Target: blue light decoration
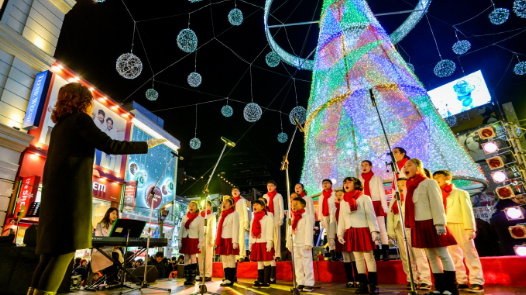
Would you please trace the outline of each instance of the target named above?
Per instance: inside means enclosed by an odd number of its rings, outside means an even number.
[[[22,125],[22,129],[29,130],[39,127],[49,87],[52,75],[51,71],[45,71],[37,74],[34,81],[26,111]]]
[[[148,88],[145,94],[148,100],[153,101],[157,100],[158,96],[158,92],[155,89],[151,88],[149,90]]]
[[[143,65],[141,61],[137,56],[132,53],[125,53],[120,56],[117,60],[116,65],[116,69],[119,74],[123,77],[127,79],[135,79],[142,73]]]
[[[296,118],[299,122],[300,124],[304,124],[306,119],[306,112],[307,112],[305,108],[301,106],[297,106],[293,108],[289,114],[289,119],[291,124],[295,125],[294,118]]]
[[[187,80],[188,84],[192,87],[198,87],[202,82],[202,77],[199,73],[195,72],[193,72],[188,75]]]
[[[471,47],[471,43],[467,40],[460,40],[453,44],[452,48],[453,52],[457,54],[457,55],[461,55],[467,52]]]
[[[515,65],[514,69],[514,73],[517,75],[522,75],[526,74],[526,61],[521,61]]]
[[[256,103],[250,102],[252,103],[247,104],[244,109],[244,117],[246,121],[250,122],[254,122],[258,121],[261,117],[262,113],[262,110],[260,106]]]
[[[526,18],[526,0],[515,0],[514,2],[513,9],[515,13],[518,17],[525,18]]]
[[[224,105],[221,110],[222,115],[225,117],[231,117],[233,114],[233,109],[232,107],[228,105]]]
[[[235,26],[238,26],[242,24],[243,20],[243,14],[241,10],[237,8],[233,8],[229,13],[228,15],[228,19],[231,24]]]
[[[407,63],[408,68],[414,73],[415,72],[415,68],[413,64],[409,63]]]
[[[280,143],[284,143],[287,142],[288,138],[288,135],[286,133],[282,132],[278,134],[277,138]]]
[[[434,72],[436,76],[443,78],[443,77],[447,77],[453,74],[456,68],[456,64],[452,61],[447,59],[444,59],[437,63],[437,64],[434,68]]]
[[[488,16],[492,24],[496,25],[500,25],[507,21],[507,20],[509,16],[509,10],[505,8],[497,8],[493,10]]]
[[[148,179],[148,176],[146,171],[139,171],[135,173],[133,180],[137,181],[137,186],[138,188],[142,188],[145,186]]]
[[[273,51],[272,51],[268,53],[265,58],[267,65],[271,67],[275,67],[278,66],[281,60],[278,54]]]
[[[188,53],[194,52],[196,50],[198,42],[198,39],[194,31],[188,28],[180,31],[177,37],[177,44],[180,49],[185,52]]]
[[[196,150],[200,148],[201,146],[201,141],[196,137],[195,137],[190,140],[190,146],[191,148]]]
[[[188,0],[189,2],[194,3],[200,2],[203,0]]]

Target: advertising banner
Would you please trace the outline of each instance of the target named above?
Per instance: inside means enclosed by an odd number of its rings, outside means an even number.
[[[40,176],[32,176],[30,177],[25,177],[22,179],[22,183],[17,203],[15,209],[14,216],[16,217],[22,206],[22,205],[26,207],[26,210],[34,199],[37,194],[38,190],[38,186],[40,182]]]
[[[27,107],[26,113],[23,122],[22,128],[26,130],[30,130],[39,126],[40,121],[47,95],[50,82],[52,75],[50,71],[44,71],[36,75],[35,79]]]
[[[93,197],[104,200],[119,203],[121,198],[122,184],[116,182],[110,181],[100,178],[93,177],[92,189],[93,193]]]

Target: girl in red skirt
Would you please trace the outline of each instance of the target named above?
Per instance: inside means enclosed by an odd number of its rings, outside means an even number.
[[[270,284],[271,262],[274,258],[273,238],[274,236],[274,224],[273,219],[266,214],[264,210],[266,206],[264,202],[260,200],[254,201],[253,208],[254,214],[250,226],[249,248],[251,252],[249,260],[258,262],[258,279],[253,286],[256,287],[269,288]]]
[[[459,294],[454,264],[450,255],[447,250],[447,246],[456,244],[455,240],[446,227],[447,221],[441,191],[436,181],[426,178],[422,162],[418,159],[409,159],[404,166],[404,172],[409,180],[406,182],[407,192],[407,197],[404,205],[405,209],[405,228],[411,228],[411,237],[412,247],[417,248],[424,248],[429,260],[435,281],[435,291],[427,294]]]
[[[379,228],[371,198],[363,194],[363,188],[360,180],[354,177],[346,177],[343,182],[344,194],[344,201],[340,202],[340,207],[338,225],[338,240],[343,246],[343,252],[352,252],[356,260],[356,265],[358,273],[357,277],[360,284],[356,292],[357,294],[378,293],[378,279],[376,269],[376,262],[373,255],[374,243],[380,241]],[[367,265],[368,277],[366,274],[365,264]]]
[[[234,282],[236,262],[236,258],[239,254],[239,214],[233,210],[235,202],[232,198],[225,198],[222,204],[222,212],[217,231],[216,240],[216,254],[221,256],[223,264],[225,279],[220,285],[223,286],[233,286]]]
[[[195,284],[195,279],[197,271],[197,263],[196,254],[201,252],[199,250],[203,244],[204,234],[204,218],[200,216],[197,202],[193,201],[188,205],[188,213],[182,220],[178,237],[178,243],[180,246],[179,253],[184,255],[184,271],[186,280],[183,285],[191,285]]]
[[[330,228],[331,235],[335,241],[335,252],[341,252],[344,260],[344,268],[346,273],[347,281],[346,288],[357,288],[358,286],[355,276],[358,274],[356,267],[356,263],[353,256],[352,252],[344,251],[343,245],[338,241],[337,234],[337,227],[340,210],[341,203],[344,198],[344,192],[340,190],[335,192],[335,204],[336,208],[334,222]]]

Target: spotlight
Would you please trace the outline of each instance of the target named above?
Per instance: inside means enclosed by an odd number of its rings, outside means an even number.
[[[511,235],[514,239],[525,239],[526,237],[526,228],[525,224],[518,224],[514,226],[511,226],[508,228]]]
[[[478,133],[481,139],[487,139],[494,138],[496,135],[494,130],[491,126],[487,126],[487,127],[482,128],[478,130]]]
[[[517,245],[519,246],[514,246],[514,250],[516,254],[516,255],[521,256],[526,256],[526,245]]]
[[[513,220],[524,219],[524,216],[522,211],[520,207],[518,206],[516,207],[509,207],[505,209],[504,209],[506,216],[508,220]]]
[[[512,188],[508,185],[505,186],[501,187],[500,187],[496,189],[496,192],[499,198],[502,199],[507,199],[515,197],[515,194]]]
[[[507,180],[507,176],[504,170],[498,170],[500,171],[496,171],[492,173],[491,174],[491,175],[494,181],[498,183],[503,182]]]
[[[492,142],[489,142],[482,144],[482,147],[485,154],[489,154],[497,152],[499,149],[496,143],[497,142],[490,141]]]
[[[486,159],[486,161],[491,170],[492,170],[504,167],[504,162],[502,158],[503,157],[497,156],[495,157],[491,157],[493,158]]]

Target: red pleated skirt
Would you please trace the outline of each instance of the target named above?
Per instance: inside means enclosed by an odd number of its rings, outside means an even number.
[[[233,249],[233,245],[231,237],[226,239],[221,238],[220,243],[220,245],[217,245],[216,249],[215,254],[220,255],[239,255],[240,250],[238,245],[237,249]]]
[[[432,219],[421,221],[415,221],[415,228],[411,235],[412,246],[416,248],[429,248],[444,247],[452,245],[456,245],[457,243],[447,227],[446,228],[447,233],[444,235],[438,235]]]
[[[188,238],[182,238],[182,245],[180,245],[179,253],[184,254],[196,254],[201,253],[198,248],[199,240],[200,239],[194,238],[190,238],[186,237]]]
[[[338,240],[338,238],[336,234],[335,237],[335,252],[342,252],[343,250],[343,244],[341,244]]]
[[[386,217],[387,215],[386,211],[385,213],[382,207],[381,202],[380,200],[377,201],[373,201],[373,206],[376,216],[382,216]]]
[[[342,251],[352,252],[353,251],[368,251],[376,249],[372,240],[372,236],[368,227],[364,228],[356,228],[352,227],[347,229],[345,233],[344,238],[346,242],[342,247]]]
[[[266,242],[264,243],[256,243],[252,244],[250,258],[251,261],[269,261],[274,260],[274,257],[275,253],[274,246],[270,251],[266,251]]]

